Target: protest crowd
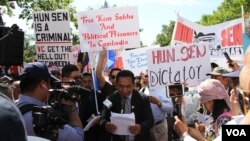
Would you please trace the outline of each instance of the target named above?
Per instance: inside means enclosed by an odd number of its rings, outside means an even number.
[[[250,44],[245,51],[236,45],[242,45],[237,35],[230,35],[238,41],[231,42],[235,47],[225,50],[226,46],[222,44],[222,52],[218,51],[216,39],[208,39],[202,42],[203,38],[212,34],[202,34],[199,26],[188,26],[186,19],[182,18],[177,20],[171,46],[167,47],[157,47],[133,48],[139,45],[139,33],[137,9],[133,7],[122,9],[103,9],[114,15],[106,18],[100,15],[101,10],[96,12],[79,12],[77,16],[79,25],[81,45],[76,49],[71,44],[68,13],[64,11],[36,11],[33,16],[35,25],[37,59],[33,61],[18,66],[19,72],[10,72],[10,66],[0,64],[0,105],[1,109],[0,120],[0,140],[17,141],[45,141],[49,140],[56,141],[194,141],[220,141],[223,137],[223,126],[228,125],[250,125]],[[219,27],[229,34],[241,27],[242,21],[237,19],[231,24],[206,27],[210,32],[214,32]],[[193,41],[188,45],[190,37],[183,39],[180,35],[184,26],[188,30],[193,31],[197,35],[192,35]],[[121,30],[119,24],[127,24],[128,31]],[[50,26],[60,29],[60,33],[55,33]],[[92,31],[96,19],[97,32]],[[241,56],[240,62],[232,56]],[[114,22],[113,26],[106,24],[107,21]],[[40,27],[40,22],[45,22],[45,27]],[[230,55],[224,58],[225,51]],[[223,61],[216,61],[216,57]],[[109,58],[112,53],[114,58]],[[116,62],[110,65],[110,61]],[[125,21],[125,23],[117,22],[118,21]],[[127,14],[121,13],[125,10]],[[60,43],[55,46],[55,42]],[[85,16],[86,13],[91,15]]]

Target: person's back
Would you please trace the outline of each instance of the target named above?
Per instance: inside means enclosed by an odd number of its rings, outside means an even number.
[[[19,111],[13,102],[3,94],[1,92],[0,94],[0,107],[1,111],[0,118],[0,137],[1,141],[26,141],[26,134],[24,124]]]

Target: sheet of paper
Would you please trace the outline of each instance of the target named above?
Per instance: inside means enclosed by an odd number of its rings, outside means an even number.
[[[117,126],[117,130],[112,134],[121,135],[129,135],[134,136],[129,130],[129,126],[131,125],[135,125],[135,117],[134,113],[128,114],[123,114],[115,113],[111,112],[111,118],[110,116],[111,123],[115,124]]]
[[[95,116],[85,127],[83,130],[83,131],[87,131],[93,126],[97,123],[95,122],[99,122],[99,121],[101,117],[102,116]]]

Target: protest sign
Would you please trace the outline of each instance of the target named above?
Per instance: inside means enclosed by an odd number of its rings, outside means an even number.
[[[211,56],[211,61],[214,62],[224,62],[224,64],[226,64],[226,60],[224,56],[223,57],[223,52],[227,52],[232,59],[237,61],[242,62],[243,58],[242,41],[242,28],[243,19],[241,18],[215,25],[209,26],[203,26],[196,23],[190,21],[184,18],[179,16],[177,21],[175,25],[174,33],[173,33],[171,45],[179,45],[185,43],[202,43],[200,42],[208,43],[209,47],[209,51]]]
[[[144,72],[148,69],[147,60],[147,56],[146,52],[149,48],[153,48],[151,47],[142,47],[144,48],[139,48],[131,50],[129,50],[122,52],[123,60],[122,58],[123,62],[124,69],[130,70],[136,75],[134,76],[139,76],[140,74],[140,72]]]
[[[71,37],[70,32],[69,17],[69,13],[66,11],[37,11],[33,13],[34,28],[35,30],[36,45],[37,61],[43,62],[47,65],[54,65],[60,67],[62,67],[70,63],[70,55],[72,51]]]
[[[208,45],[202,44],[191,44],[185,45],[157,48],[147,50],[148,62],[149,86],[153,88],[156,87],[164,87],[171,84],[176,83],[181,83],[186,82],[190,86],[196,85],[207,78],[206,74],[211,71],[211,67],[209,57]]]
[[[139,25],[138,20],[138,12],[137,7],[125,7],[123,8],[112,8],[96,10],[86,11],[77,13],[78,27],[80,34],[79,36],[81,49],[83,51],[99,51],[103,48],[113,49],[130,48],[140,47]]]

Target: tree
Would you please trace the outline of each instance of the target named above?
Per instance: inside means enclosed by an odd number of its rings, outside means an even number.
[[[1,0],[0,3],[0,7],[1,5],[0,10],[1,13],[1,6],[3,9],[3,13],[6,13],[11,16],[13,15],[13,11],[11,10],[15,9],[14,3],[12,1],[14,0]]]
[[[31,43],[35,40],[33,35],[26,35],[24,42],[24,55],[23,53],[24,57],[24,62],[32,62],[34,60],[36,53],[35,48],[35,44],[33,43],[33,44]]]
[[[239,18],[242,16],[241,11],[241,5],[243,5],[245,14],[249,14],[250,12],[250,1],[248,0],[224,0],[221,4],[217,9],[216,11],[213,11],[213,14],[209,14],[203,15],[201,19],[200,24],[205,25],[212,25],[221,23],[226,21],[231,20],[238,18]]]
[[[170,45],[171,41],[174,28],[175,23],[174,21],[170,21],[169,25],[162,25],[162,29],[161,33],[156,36],[156,39],[155,44],[159,44],[161,47],[164,46]]]

